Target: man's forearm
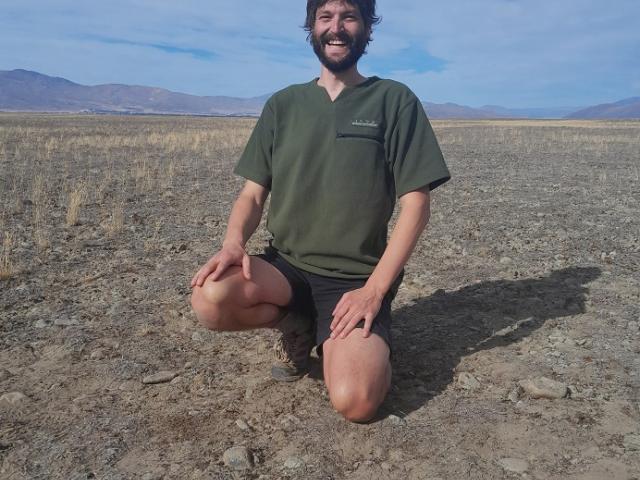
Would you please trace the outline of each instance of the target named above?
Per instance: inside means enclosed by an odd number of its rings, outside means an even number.
[[[366,286],[375,290],[380,297],[384,296],[400,273],[412,253],[419,238],[428,223],[430,215],[430,200],[428,191],[421,190],[406,194],[401,200],[401,210],[397,221],[384,254],[367,282]]]
[[[249,195],[245,195],[241,194],[235,202],[230,215],[226,232],[223,244],[232,243],[240,244],[243,248],[260,223],[263,211],[264,200]]]

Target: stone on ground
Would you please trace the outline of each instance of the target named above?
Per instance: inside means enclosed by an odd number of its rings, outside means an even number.
[[[0,396],[0,403],[5,403],[11,406],[17,406],[25,402],[29,398],[21,392],[10,392]]]
[[[168,371],[161,371],[154,374],[144,377],[142,381],[145,384],[152,384],[165,383],[170,381],[174,379],[178,374],[174,372]]]
[[[540,378],[522,380],[518,383],[530,397],[535,399],[539,398],[554,399],[564,398],[568,392],[568,388],[566,384],[549,379],[545,377],[538,377]]]
[[[506,471],[516,473],[523,473],[527,471],[529,467],[528,463],[524,460],[515,458],[501,458],[498,462],[501,467]]]
[[[245,446],[235,446],[226,450],[223,455],[223,461],[226,466],[235,470],[246,470],[253,467],[253,460],[251,452]]]

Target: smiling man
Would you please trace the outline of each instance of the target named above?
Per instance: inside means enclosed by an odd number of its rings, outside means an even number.
[[[284,382],[298,379],[307,372],[310,352],[315,345],[322,358],[324,378],[333,407],[350,421],[364,422],[372,418],[388,392],[391,380],[391,304],[402,278],[402,270],[430,217],[430,191],[450,178],[435,136],[418,99],[405,85],[389,80],[361,76],[356,65],[371,40],[372,28],[378,21],[374,0],[308,0],[305,30],[322,67],[319,77],[307,83],[286,88],[269,98],[234,172],[247,180],[232,209],[222,247],[192,278],[192,305],[200,322],[212,330],[226,331],[274,327],[283,333],[276,347],[278,361],[272,368],[273,378]],[[248,256],[244,246],[259,224],[267,196],[271,195],[267,227],[273,238],[263,255]],[[400,203],[400,213],[389,239],[387,229],[397,198]]]

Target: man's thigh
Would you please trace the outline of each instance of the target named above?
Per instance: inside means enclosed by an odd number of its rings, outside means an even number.
[[[366,279],[351,279],[329,278],[312,274],[308,274],[311,286],[314,305],[317,315],[317,327],[316,342],[318,346],[318,353],[323,354],[324,347],[331,334],[330,326],[333,319],[333,311],[344,294],[362,287],[366,284]],[[371,335],[376,335],[383,340],[390,350],[392,344],[391,327],[392,321],[391,306],[401,279],[399,278],[385,296],[378,312],[371,325]],[[365,321],[361,320],[356,326],[354,333],[361,337]]]
[[[229,267],[218,280],[212,281],[208,277],[201,288],[205,295],[210,300],[225,304],[233,304],[242,308],[249,308],[259,304],[266,303],[282,307],[287,305],[291,300],[292,292],[289,282],[279,270],[261,258],[252,256],[250,262],[251,278],[246,280],[241,268],[237,266]]]

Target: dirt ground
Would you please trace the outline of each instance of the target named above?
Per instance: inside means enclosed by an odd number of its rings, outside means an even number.
[[[433,123],[454,178],[434,193],[432,221],[408,265],[394,308],[393,387],[376,420],[366,425],[348,424],[330,407],[317,358],[310,376],[290,385],[270,380],[272,331],[216,334],[199,327],[189,307],[189,278],[220,244],[231,203],[241,183],[230,174],[255,119],[17,115],[0,115],[0,446],[0,479],[27,479],[464,479],[632,480],[640,478],[640,122],[486,121]],[[555,381],[556,399],[538,398],[519,384],[544,377]],[[230,467],[222,456],[232,446],[246,455]],[[262,226],[249,248],[256,253],[269,236]],[[166,371],[163,383],[143,383],[144,377]]]

